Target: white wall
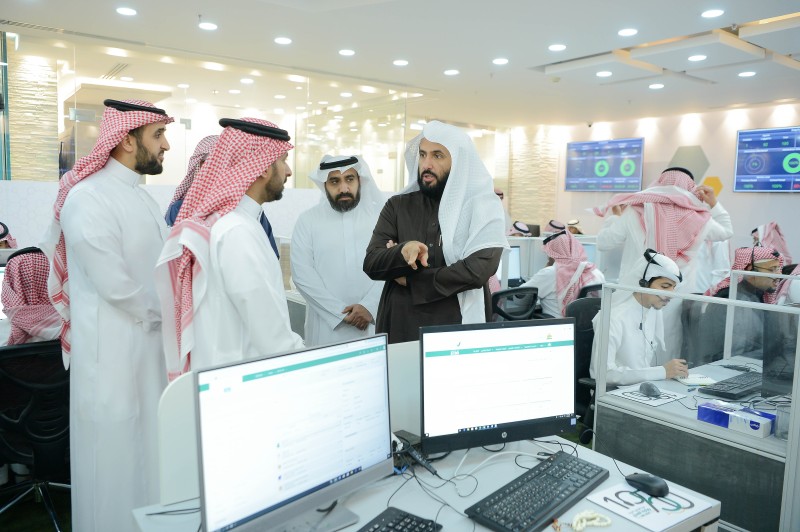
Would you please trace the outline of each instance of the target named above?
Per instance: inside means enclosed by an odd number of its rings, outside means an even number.
[[[733,178],[735,162],[737,130],[797,126],[800,122],[800,105],[781,104],[776,106],[729,110],[687,115],[607,123],[595,123],[590,129],[586,125],[567,127],[562,138],[563,142],[635,137],[645,137],[644,169],[643,182],[645,186],[654,181],[663,169],[667,168],[678,146],[700,145],[710,164],[705,175],[695,177],[698,182],[706,176],[718,176],[724,185],[719,199],[732,216],[735,234],[731,242],[732,247],[751,246],[750,232],[754,227],[773,220],[780,225],[795,261],[800,255],[800,193],[753,193],[733,192]],[[602,220],[586,211],[594,206],[605,204],[613,194],[564,192],[564,180],[566,148],[562,143],[559,150],[556,219],[580,218],[585,234],[595,234],[602,224]]]

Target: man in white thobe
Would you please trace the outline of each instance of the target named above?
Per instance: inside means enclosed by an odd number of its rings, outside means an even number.
[[[154,287],[153,270],[166,234],[166,226],[155,200],[139,186],[143,174],[153,175],[161,172],[164,152],[170,148],[165,136],[166,125],[174,120],[148,102],[107,100],[98,140],[91,153],[82,159],[62,179],[55,208],[56,216],[42,246],[51,261],[49,287],[51,300],[66,323],[62,337],[66,365],[71,363],[70,388],[70,429],[72,529],[81,531],[136,530],[131,510],[158,501],[157,405],[165,384],[160,331],[161,315]]]
[[[270,122],[250,117],[241,120],[221,119],[220,124],[224,129],[217,144],[189,190],[172,231],[159,259],[157,282],[165,319],[164,339],[168,372],[171,379],[189,370],[274,354],[303,347],[302,338],[291,330],[280,265],[261,224],[263,203],[280,200],[285,182],[291,174],[287,161],[289,135]]]
[[[301,214],[293,230],[291,251],[292,279],[306,301],[305,342],[308,347],[357,338],[374,334],[374,322],[383,285],[383,281],[373,281],[363,271],[362,266],[372,232],[385,199],[375,183],[367,164],[361,157],[338,157],[327,155],[322,159],[318,170],[310,176],[321,188],[323,197],[319,204]]]

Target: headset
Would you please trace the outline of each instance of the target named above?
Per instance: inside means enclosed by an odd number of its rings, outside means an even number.
[[[750,269],[755,272],[754,256],[755,248],[758,247],[764,247],[759,243],[752,247],[751,254]],[[773,250],[772,255],[772,256],[776,258],[776,259],[780,257],[780,253],[777,251]]]
[[[643,257],[647,260],[647,264],[642,276],[642,277],[639,281],[639,286],[645,288],[649,286],[646,275],[648,269],[650,264],[660,265],[655,259],[656,255],[662,254],[650,248],[645,250]],[[678,276],[678,280],[682,282],[682,275],[679,271]]]
[[[542,245],[545,245],[557,237],[558,237],[567,233],[563,230],[561,231],[553,234],[544,239],[544,240]]]

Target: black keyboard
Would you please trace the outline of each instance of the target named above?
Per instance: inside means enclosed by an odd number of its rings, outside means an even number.
[[[468,516],[479,523],[495,531],[528,531],[539,530],[551,524],[553,520],[564,513],[591,492],[609,476],[608,470],[560,451],[559,451],[509,483],[499,489],[465,511]]]
[[[698,392],[728,399],[739,399],[760,391],[762,387],[762,374],[759,372],[747,372],[735,376],[703,387]]]
[[[394,532],[429,531],[437,531],[442,529],[442,525],[434,523],[432,520],[425,519],[393,507],[387,507],[385,510],[358,531],[359,532],[373,532],[390,531]]]

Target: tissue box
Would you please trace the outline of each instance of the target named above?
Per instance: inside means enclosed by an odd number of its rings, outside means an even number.
[[[776,415],[769,413],[755,410],[718,400],[714,400],[699,405],[697,419],[739,432],[763,438],[769,436],[772,432]]]

